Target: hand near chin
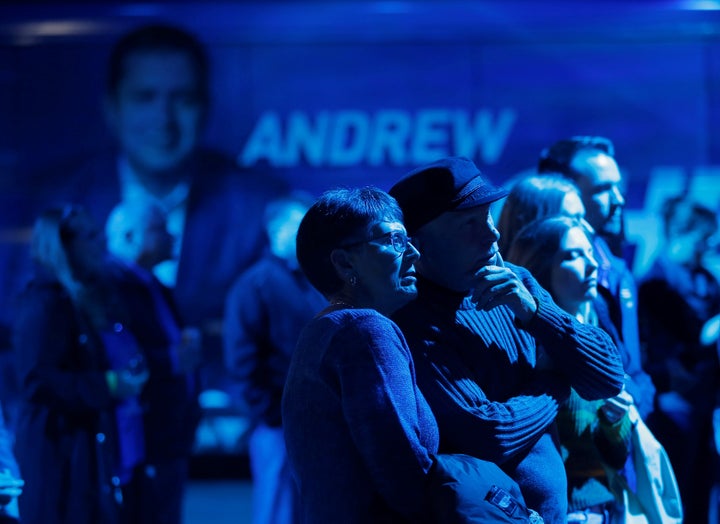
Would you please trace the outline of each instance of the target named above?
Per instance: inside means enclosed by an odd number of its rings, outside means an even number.
[[[471,300],[475,303],[477,309],[489,310],[500,305],[507,305],[521,322],[528,322],[536,312],[537,306],[535,300],[517,275],[503,264],[499,253],[496,257],[496,265],[486,265],[476,273],[478,283],[473,291]]]

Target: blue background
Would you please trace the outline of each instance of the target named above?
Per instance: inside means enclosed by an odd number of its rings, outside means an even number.
[[[473,159],[495,181],[508,184],[518,175],[533,169],[540,150],[557,139],[576,134],[597,134],[612,138],[627,184],[629,237],[638,246],[635,269],[641,273],[657,244],[655,212],[664,197],[685,187],[715,209],[720,199],[720,19],[717,2],[515,1],[253,2],[46,3],[40,2],[4,3],[0,10],[0,188],[11,203],[19,182],[41,168],[110,144],[100,105],[107,56],[114,40],[131,27],[158,20],[179,24],[199,35],[211,54],[213,104],[205,141],[237,156],[241,164],[261,122],[278,124],[264,150],[282,153],[264,156],[293,186],[316,193],[331,186],[374,184],[386,189],[407,170],[437,154],[459,154],[456,139],[476,144]],[[372,154],[370,145],[379,138],[375,128],[381,116],[390,114],[408,126],[406,139],[393,154]],[[459,134],[441,118],[458,114],[468,119],[487,118],[489,133],[475,136]],[[354,118],[349,134],[336,133],[336,116]],[[337,147],[356,148],[351,155],[332,156],[332,139]],[[306,122],[308,133],[295,133],[297,122]],[[294,138],[311,149],[288,145]],[[35,188],[46,181],[34,178]],[[422,118],[432,119],[424,128]]]

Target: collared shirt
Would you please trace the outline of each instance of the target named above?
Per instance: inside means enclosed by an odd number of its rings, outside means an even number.
[[[187,181],[179,181],[172,190],[162,197],[157,196],[148,191],[129,162],[127,158],[123,156],[118,159],[118,169],[122,200],[130,202],[144,199],[154,201],[165,211],[167,218],[167,229],[174,239],[173,258],[157,265],[153,268],[153,272],[163,285],[171,288],[175,286],[186,216],[187,202],[190,185]]]

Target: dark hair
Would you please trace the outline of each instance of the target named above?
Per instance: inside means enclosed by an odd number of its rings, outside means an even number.
[[[374,223],[381,221],[403,221],[403,216],[397,201],[387,193],[375,187],[365,187],[352,189],[339,188],[324,192],[310,208],[302,220],[298,230],[296,252],[299,265],[312,285],[326,297],[338,292],[343,284],[330,259],[331,252],[338,247],[359,240]]]
[[[704,227],[708,235],[714,234],[718,228],[718,220],[717,215],[714,211],[707,207],[690,199],[688,195],[684,193],[666,199],[662,206],[661,213],[663,221],[663,228],[665,236],[669,238],[675,235],[682,234]]]
[[[107,91],[114,95],[125,74],[125,61],[131,54],[159,51],[176,51],[186,53],[193,63],[196,71],[198,94],[204,103],[208,102],[209,94],[209,62],[205,49],[198,39],[190,33],[177,27],[161,24],[154,24],[141,27],[130,32],[122,37],[115,45],[110,56],[107,75]]]
[[[542,174],[549,173],[559,173],[573,180],[577,180],[578,174],[571,167],[572,161],[579,152],[584,151],[598,151],[614,158],[614,147],[612,142],[607,138],[596,136],[574,136],[570,138],[557,141],[551,146],[542,150],[538,165],[538,173]]]
[[[512,263],[524,267],[529,270],[541,286],[553,295],[550,285],[553,261],[555,255],[558,251],[562,240],[569,230],[576,227],[586,231],[580,222],[572,218],[564,216],[553,216],[534,221],[523,228],[516,236],[505,258]]]
[[[541,176],[536,175],[524,177],[513,185],[506,200],[503,205],[498,222],[498,230],[501,235],[499,242],[499,248],[503,256],[508,251],[514,238],[522,228],[531,222],[549,216],[560,214],[565,196],[568,192],[576,192],[580,198],[580,192],[573,182],[556,173],[553,177],[549,174]]]
[[[30,248],[32,260],[56,276],[63,272],[71,274],[73,270],[67,251],[77,233],[74,222],[78,217],[94,223],[94,219],[84,207],[72,204],[67,204],[61,206],[49,208],[40,213],[36,219],[34,225]]]

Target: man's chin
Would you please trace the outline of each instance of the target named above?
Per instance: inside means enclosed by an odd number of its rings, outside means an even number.
[[[138,173],[155,180],[171,180],[177,177],[178,172],[187,163],[186,156],[158,155],[156,156],[140,159],[136,159],[132,164]]]

